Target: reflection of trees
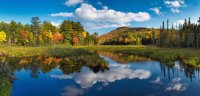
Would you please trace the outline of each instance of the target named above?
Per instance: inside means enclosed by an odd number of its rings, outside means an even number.
[[[149,58],[142,56],[134,55],[130,55],[119,53],[107,52],[101,51],[96,52],[111,59],[117,62],[122,63],[136,62],[151,61],[151,58]]]
[[[161,72],[166,79],[167,77],[170,81],[172,78],[179,77],[179,74],[183,74],[192,81],[193,78],[199,78],[200,74],[199,73],[199,68],[195,68],[182,63],[181,61],[177,61],[175,65],[173,64],[168,64],[161,62],[160,65]],[[99,51],[96,53],[98,53],[102,55],[111,59],[120,63],[137,62],[147,61],[151,61],[151,59],[146,57],[134,55],[128,55],[120,53],[116,53],[108,52]]]
[[[22,69],[30,71],[30,73],[31,77],[36,78],[37,78],[40,73],[46,73],[51,71],[52,69],[57,68],[61,69],[62,70],[64,74],[69,74],[75,72],[80,72],[80,71],[83,66],[87,66],[88,67],[95,72],[103,71],[108,69],[108,63],[102,58],[99,55],[95,54],[86,54],[84,55],[76,56],[76,55],[64,57],[48,57],[44,56],[26,57],[10,57],[6,58],[5,62],[7,62],[7,64],[9,67],[10,73],[13,73]]]
[[[10,79],[2,78],[0,80],[0,96],[10,96],[12,90],[12,86],[10,81],[8,80]]]
[[[171,79],[172,78],[179,77],[179,74],[184,74],[188,79],[189,77],[192,83],[192,79],[195,78],[199,78],[200,74],[199,75],[199,70],[200,69],[196,68],[183,64],[182,63],[181,61],[177,61],[175,65],[174,66],[166,64],[160,63],[160,68],[162,73],[164,77],[169,79],[170,81]]]
[[[38,78],[38,75],[41,73],[45,73],[49,72],[53,69],[56,68],[60,68],[60,70],[62,70],[64,74],[69,74],[75,72],[80,72],[80,71],[83,66],[87,66],[88,67],[96,73],[96,72],[103,71],[108,69],[108,63],[102,58],[99,55],[95,54],[86,54],[84,55],[79,56],[73,55],[75,56],[61,57],[48,57],[44,56],[26,57],[0,57],[0,96],[10,96],[12,89],[12,78],[13,80],[12,74],[17,71],[19,71],[22,69],[30,71],[30,76],[33,78]]]
[[[0,96],[10,96],[12,90],[12,86],[11,82],[12,76],[10,72],[9,66],[8,66],[7,62],[3,61],[5,60],[5,57],[0,57]]]
[[[73,72],[80,72],[80,71],[82,67],[82,66],[86,66],[88,67],[96,73],[100,71],[103,71],[108,69],[108,64],[104,59],[99,56],[95,54],[96,55],[89,55],[81,56],[77,56],[66,58],[65,57],[60,65],[60,69],[66,74],[69,74]]]

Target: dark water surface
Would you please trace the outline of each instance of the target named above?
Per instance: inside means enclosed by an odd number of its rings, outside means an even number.
[[[65,58],[45,57],[19,58],[15,58],[9,59],[1,58],[0,81],[0,96],[9,96],[7,95],[16,96],[200,96],[200,85],[199,70],[185,66],[181,64],[177,61],[174,66],[168,66],[159,62],[152,60],[148,58],[136,56],[125,56],[121,54],[99,53],[102,55],[94,56],[77,57]]]

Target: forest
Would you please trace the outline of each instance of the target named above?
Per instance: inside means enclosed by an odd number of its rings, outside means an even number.
[[[178,47],[187,48],[185,47],[190,48],[199,48],[200,43],[200,17],[198,21],[197,21],[199,24],[191,23],[190,17],[189,20],[185,19],[185,21],[183,25],[182,26],[181,24],[177,27],[178,26],[174,27],[173,23],[171,29],[169,26],[169,20],[167,20],[167,22],[166,26],[164,20],[163,23],[160,29],[160,33],[158,41],[159,41],[159,44],[157,44],[161,47]]]
[[[190,18],[185,20],[184,24],[176,25],[172,22],[172,25],[168,19],[166,23],[164,20],[160,28],[161,29],[147,28],[137,28],[121,27],[106,34],[100,36],[99,37],[97,31],[93,34],[89,34],[84,28],[81,24],[80,22],[76,22],[67,20],[64,20],[59,26],[55,26],[50,23],[52,22],[45,21],[41,22],[39,18],[40,17],[33,17],[31,20],[30,24],[23,24],[19,22],[11,21],[10,23],[0,22],[0,44],[8,45],[31,46],[39,46],[50,45],[48,46],[59,44],[78,46],[99,45],[153,45],[161,47],[168,47],[166,48],[173,47],[181,47],[185,48],[186,47],[199,48],[200,46],[200,24],[191,23],[191,22]],[[200,19],[196,22],[200,23]]]
[[[40,17],[33,17],[31,20],[30,24],[23,24],[19,22],[11,21],[10,23],[0,22],[0,44],[10,45],[29,46],[39,46],[57,44],[76,45],[96,45],[98,44],[98,40],[97,38],[98,34],[96,33],[95,33],[91,35],[87,32],[85,30],[81,24],[79,23],[81,22],[77,22],[66,20],[65,20],[61,23],[59,27],[58,26],[54,26],[50,23],[52,22],[45,21],[41,22],[39,18]]]
[[[150,44],[155,45],[157,40],[158,40],[159,35],[160,31],[160,29],[150,28],[144,28],[140,27],[136,28],[124,27],[119,27],[121,28],[117,28],[117,29],[110,32],[106,34],[99,36],[101,44],[106,45],[146,45]]]
[[[165,21],[167,22],[163,21],[163,22],[160,28],[161,29],[147,28],[134,28],[122,27],[112,31],[112,32],[106,34],[101,36],[100,37],[101,42],[103,41],[102,45],[153,45],[161,47],[170,48],[178,47],[185,48],[199,48],[200,46],[200,23],[200,17],[197,22],[199,23],[192,23],[189,17],[188,21],[186,18],[184,24],[179,24],[179,25],[172,22],[171,24],[169,20]]]

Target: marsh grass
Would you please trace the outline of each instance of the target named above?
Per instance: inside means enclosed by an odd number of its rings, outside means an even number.
[[[0,54],[3,54],[12,57],[34,56],[40,55],[49,56],[54,56],[58,57],[67,56],[79,56],[87,54],[91,54],[95,52],[96,51],[101,51],[110,52],[127,54],[134,55],[139,55],[149,57],[158,60],[162,62],[165,62],[169,64],[174,64],[174,61],[179,60],[180,60],[185,64],[200,68],[200,51],[199,49],[185,48],[161,48],[150,46],[76,46],[74,47],[70,46],[66,47],[66,46],[61,45],[59,46],[54,46],[36,47],[32,47],[12,46],[0,46]]]
[[[5,55],[11,57],[27,57],[40,55],[49,56],[54,56],[58,57],[67,56],[77,56],[87,54],[91,54],[91,52],[85,49],[76,48],[74,47],[58,46],[54,46],[48,47],[50,46],[42,47],[30,47],[14,46],[4,46],[2,47],[1,45],[0,49],[0,53],[1,55]]]
[[[95,46],[91,47],[81,47],[90,50],[101,51],[105,51],[109,52],[120,53],[134,55],[138,55],[145,56],[158,60],[162,62],[164,62],[171,65],[174,64],[175,61],[180,60],[185,64],[190,65],[194,67],[199,67],[200,69],[200,51],[199,49],[185,48],[161,48],[150,46],[98,46],[99,47]]]

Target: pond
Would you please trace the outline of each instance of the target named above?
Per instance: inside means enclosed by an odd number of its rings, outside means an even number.
[[[65,57],[44,57],[46,56],[27,57],[15,58],[1,57],[0,62],[0,96],[164,96],[200,96],[200,85],[199,70],[185,65],[178,61],[174,62],[176,64],[170,67],[166,64],[144,57],[133,55],[116,54],[107,52],[97,52],[97,55],[92,55]]]

